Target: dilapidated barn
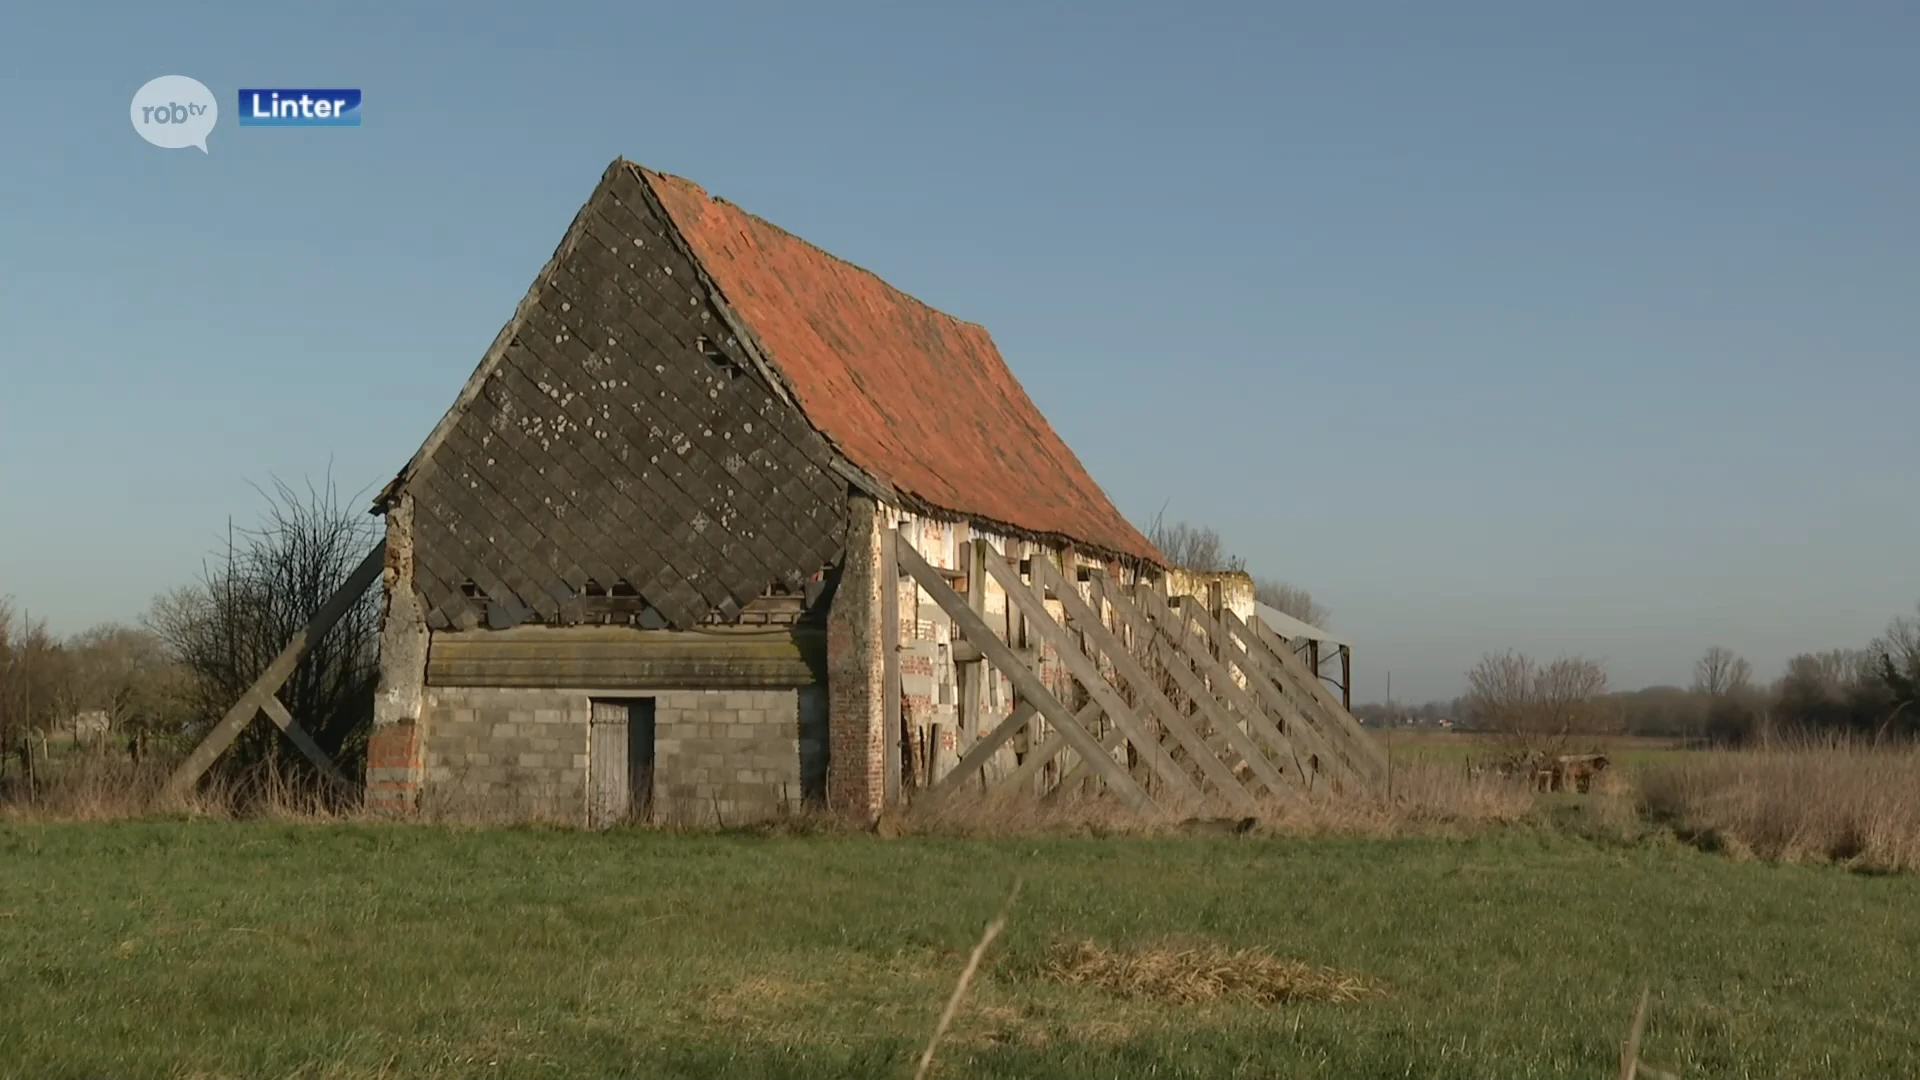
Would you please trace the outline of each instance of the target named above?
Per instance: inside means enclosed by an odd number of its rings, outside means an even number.
[[[359,586],[382,574],[381,679],[365,781],[371,805],[476,816],[537,814],[597,824],[626,819],[741,822],[821,803],[866,816],[916,792],[1107,793],[1141,809],[1257,802],[1376,782],[1384,765],[1339,698],[1254,614],[1245,575],[1168,575],[1161,555],[1117,510],[1018,385],[984,328],[951,317],[684,180],[620,160],[613,163],[446,414],[378,500],[387,538]]]

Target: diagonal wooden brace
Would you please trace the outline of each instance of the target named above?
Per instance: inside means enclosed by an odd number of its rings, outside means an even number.
[[[264,700],[274,697],[295,671],[303,655],[333,627],[380,575],[384,564],[385,540],[378,542],[338,590],[326,602],[303,629],[295,635],[226,714],[213,727],[170,777],[163,792],[169,798],[184,797],[264,707]]]

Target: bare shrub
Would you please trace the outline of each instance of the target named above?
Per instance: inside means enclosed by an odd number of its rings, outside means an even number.
[[[1644,812],[1694,838],[1736,851],[1783,861],[1838,861],[1862,868],[1889,871],[1920,869],[1920,749],[1912,744],[1877,748],[1863,740],[1829,736],[1819,739],[1790,740],[1759,749],[1689,755],[1684,761],[1649,768],[1642,774],[1640,797]]]
[[[1618,728],[1618,713],[1606,699],[1607,675],[1602,664],[1577,656],[1563,656],[1543,665],[1517,650],[1487,655],[1469,672],[1468,703],[1479,724],[1498,733],[1512,755],[1545,759],[1565,752],[1573,736],[1609,733]]]
[[[276,481],[259,525],[232,533],[223,556],[204,571],[200,581],[157,599],[147,620],[188,674],[188,705],[199,723],[191,738],[222,715],[343,584],[378,539],[374,519],[344,505],[331,484],[301,492]],[[326,635],[312,645],[279,695],[294,717],[349,776],[362,758],[378,674],[378,596],[370,589]],[[256,722],[246,729],[217,766],[231,784],[244,789],[258,766],[272,759],[279,775],[314,778],[311,766],[271,725]]]

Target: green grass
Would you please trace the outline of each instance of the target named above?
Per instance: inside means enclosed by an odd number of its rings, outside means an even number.
[[[1610,844],[1518,829],[1466,839],[1075,839],[974,841],[833,836],[777,838],[326,825],[151,822],[0,826],[0,1074],[8,1076],[579,1076],[908,1077],[968,951],[1018,876],[1026,886],[934,1070],[943,1077],[1609,1076],[1641,986],[1654,989],[1645,1057],[1686,1077],[1920,1075],[1920,879],[1735,861],[1655,841]],[[1038,977],[1049,944],[1082,938],[1117,947],[1174,939],[1256,947],[1377,979],[1387,993],[1369,1002],[1266,1007],[1133,1002]]]

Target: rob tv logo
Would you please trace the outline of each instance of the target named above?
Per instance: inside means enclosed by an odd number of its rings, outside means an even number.
[[[238,91],[239,126],[316,127],[360,127],[362,92],[358,89],[244,88]]]

